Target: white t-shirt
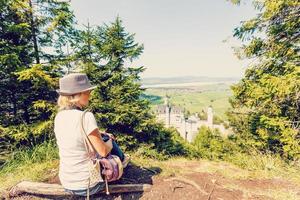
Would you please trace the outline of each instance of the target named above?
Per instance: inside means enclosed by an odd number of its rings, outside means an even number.
[[[89,158],[86,150],[81,131],[80,119],[83,111],[75,109],[65,110],[58,112],[55,118],[54,125],[54,129],[56,140],[59,150],[60,163],[59,168],[59,176],[62,186],[67,189],[75,190],[86,189],[88,186],[88,181],[89,175],[88,166]],[[90,134],[94,129],[98,128],[94,115],[90,112],[86,112],[84,119],[84,128],[87,134]],[[95,185],[90,185],[91,187]]]

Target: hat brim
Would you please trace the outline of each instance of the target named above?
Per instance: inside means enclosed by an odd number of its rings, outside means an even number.
[[[68,92],[60,91],[58,88],[56,91],[58,94],[63,95],[72,95],[87,91],[89,91],[94,89],[98,86],[92,86],[86,89],[74,92],[70,93],[72,92]]]

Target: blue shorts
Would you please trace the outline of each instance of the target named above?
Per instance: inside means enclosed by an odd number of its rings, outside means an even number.
[[[105,182],[100,182],[98,183],[94,186],[89,189],[89,194],[91,195],[101,192],[99,191],[103,191],[105,188]],[[77,190],[70,190],[65,188],[65,191],[70,193],[74,195],[83,196],[87,196],[87,189]]]

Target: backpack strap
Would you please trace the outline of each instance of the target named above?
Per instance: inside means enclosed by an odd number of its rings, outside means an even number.
[[[91,151],[91,148],[95,153],[97,152],[95,148],[88,137],[86,132],[84,128],[84,117],[86,113],[86,112],[90,111],[87,109],[83,111],[81,115],[81,121],[80,119],[81,129],[83,131],[81,131],[83,134],[83,136],[85,139],[84,143],[88,153],[92,152]]]
[[[90,152],[89,148],[90,150],[92,148],[94,152],[96,153],[97,152],[95,148],[88,137],[86,132],[84,128],[84,117],[86,113],[86,112],[90,111],[87,109],[82,112],[80,121],[81,125],[82,132],[85,139],[84,141],[85,147],[88,153],[90,153]],[[107,195],[110,194],[109,191],[107,178],[105,175],[104,177],[106,188],[106,193]],[[87,200],[89,200],[89,195],[90,197],[89,193],[90,179],[89,179],[87,191]],[[90,148],[88,147],[92,147]],[[100,157],[100,154],[99,155]]]

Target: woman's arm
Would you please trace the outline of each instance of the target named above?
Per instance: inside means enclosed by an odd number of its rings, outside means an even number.
[[[95,128],[88,136],[88,137],[98,153],[99,153],[100,156],[105,157],[109,154],[112,148],[111,141],[110,139],[106,144],[100,137],[100,133],[98,128]]]
[[[101,135],[105,135],[109,136],[112,140],[116,140],[115,136],[112,134],[105,131],[100,130],[102,131],[100,131],[99,129],[99,131]]]

